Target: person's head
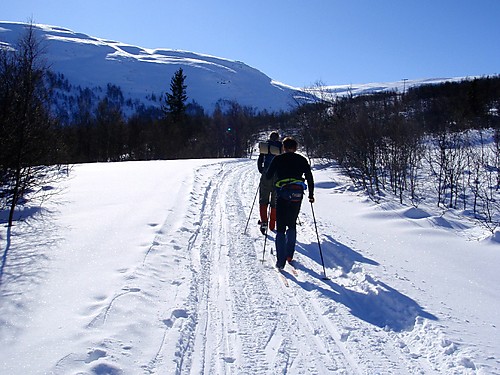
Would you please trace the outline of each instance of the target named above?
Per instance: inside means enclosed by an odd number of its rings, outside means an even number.
[[[286,153],[287,152],[294,152],[297,150],[298,144],[296,140],[294,138],[290,137],[286,137],[283,141],[283,147]]]
[[[270,133],[269,138],[272,141],[279,141],[279,139],[280,137],[278,132],[276,131],[274,131]]]

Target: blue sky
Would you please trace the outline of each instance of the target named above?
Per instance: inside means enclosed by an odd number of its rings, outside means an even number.
[[[405,79],[437,78],[500,74],[500,0],[254,0],[250,1],[226,0],[91,0],[80,1],[64,0],[4,0],[0,6],[0,19],[4,21],[28,21],[64,27],[93,36],[149,48],[169,48],[186,50],[241,61],[260,70],[275,80],[298,87],[311,86],[318,82],[330,85],[396,81]]]

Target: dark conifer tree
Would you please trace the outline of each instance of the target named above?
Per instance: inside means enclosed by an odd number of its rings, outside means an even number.
[[[163,109],[167,116],[169,116],[172,118],[173,122],[177,122],[182,119],[185,115],[186,111],[186,104],[187,98],[185,81],[186,77],[183,72],[183,68],[179,68],[174,75],[171,80],[170,88],[171,92],[166,94],[165,101]]]

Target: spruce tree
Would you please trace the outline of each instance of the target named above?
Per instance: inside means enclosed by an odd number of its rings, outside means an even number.
[[[171,118],[174,122],[178,122],[180,120],[185,116],[186,108],[186,103],[187,98],[185,81],[186,77],[183,72],[183,68],[179,68],[174,75],[171,80],[170,88],[171,92],[166,94],[165,103],[163,109],[167,116]]]

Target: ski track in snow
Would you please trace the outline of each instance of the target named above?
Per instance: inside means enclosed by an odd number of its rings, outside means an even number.
[[[81,315],[87,322],[88,336],[75,338],[82,352],[72,352],[61,358],[51,371],[55,374],[79,373],[118,374],[422,374],[455,373],[442,366],[453,362],[462,364],[457,373],[474,366],[451,343],[445,340],[432,316],[421,309],[416,303],[369,275],[362,265],[371,261],[361,256],[334,251],[326,260],[328,280],[324,280],[313,221],[304,201],[301,214],[296,257],[297,275],[284,271],[289,284],[287,288],[273,268],[275,258],[269,251],[274,248],[274,234],[270,233],[266,246],[265,261],[261,262],[264,239],[256,227],[257,201],[247,233],[243,233],[258,182],[254,161],[230,161],[202,166],[193,174],[194,183],[186,182],[185,186],[193,186],[188,202],[181,201],[168,215],[164,224],[154,224],[158,229],[154,241],[144,252],[143,262],[134,268],[120,270],[123,286],[111,296],[99,296]],[[442,341],[443,353],[428,353],[424,343]],[[340,239],[322,237],[323,245],[340,245]],[[319,223],[320,233],[326,233],[327,223]],[[150,311],[157,311],[157,316],[151,316]]]

